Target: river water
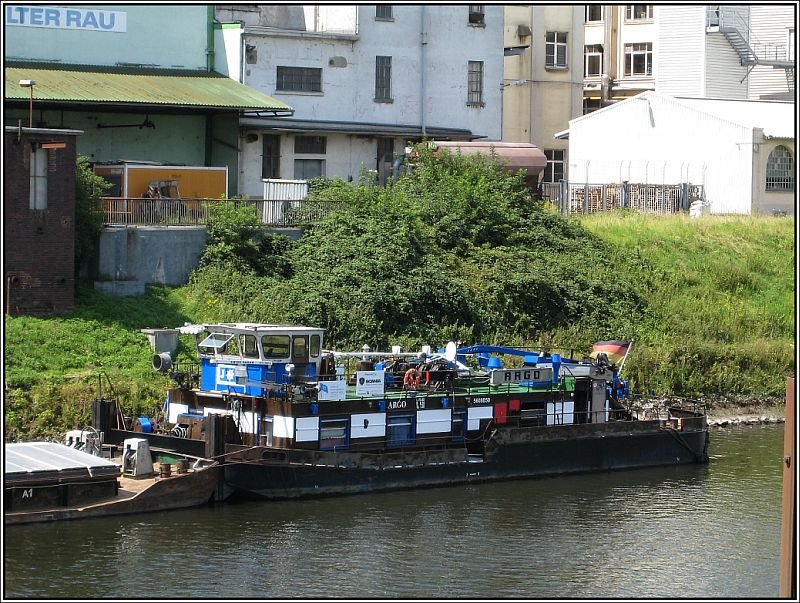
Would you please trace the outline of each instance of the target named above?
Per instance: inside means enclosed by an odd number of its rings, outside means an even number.
[[[783,424],[712,429],[708,464],[287,502],[248,502],[161,513],[4,528],[4,598],[349,598],[765,598],[778,596],[782,477]]]

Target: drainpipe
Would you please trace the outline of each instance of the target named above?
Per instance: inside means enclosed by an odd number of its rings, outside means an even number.
[[[215,57],[214,44],[214,25],[215,9],[213,4],[207,7],[207,42],[206,53],[207,71],[210,72],[214,70],[214,61]],[[209,112],[206,116],[205,121],[205,166],[211,166],[211,162],[213,150],[213,123],[214,125],[213,113]]]
[[[426,8],[424,4],[419,6],[421,10],[420,25],[420,38],[421,42],[420,61],[420,115],[421,129],[423,138],[427,138],[426,127],[425,89],[425,60],[426,56],[427,34],[425,28],[425,12]]]

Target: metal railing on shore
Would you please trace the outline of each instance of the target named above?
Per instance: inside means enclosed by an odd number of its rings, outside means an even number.
[[[211,207],[215,204],[228,203],[244,204],[254,206],[259,217],[264,225],[278,227],[298,227],[310,224],[335,210],[335,203],[257,199],[243,199],[227,200],[200,198],[137,198],[103,197],[104,224],[108,225],[121,226],[194,226],[207,225]]]

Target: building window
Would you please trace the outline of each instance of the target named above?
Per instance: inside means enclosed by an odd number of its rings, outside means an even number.
[[[594,22],[598,22],[602,21],[602,5],[598,5],[587,5],[585,8],[585,22],[588,23]]]
[[[392,446],[413,445],[415,442],[414,425],[414,415],[397,415],[395,416],[387,416],[386,425],[386,440],[388,446]]]
[[[382,20],[389,21],[393,20],[392,9],[392,5],[387,5],[381,4],[376,6],[376,14],[375,16],[376,20]]]
[[[583,114],[585,115],[592,112],[602,108],[602,100],[599,98],[595,98],[583,97]]]
[[[485,20],[484,5],[469,5],[469,11],[468,20],[469,24],[474,25],[485,25]]]
[[[263,135],[262,140],[263,144],[262,149],[262,178],[280,178],[280,135]]]
[[[325,176],[325,160],[317,159],[294,159],[294,179],[306,180]]]
[[[564,177],[564,150],[546,150],[544,151],[547,161],[543,181],[553,183],[561,181]]]
[[[296,67],[278,66],[276,88],[279,91],[302,92],[322,92],[321,82],[322,68],[312,68]]]
[[[584,48],[585,66],[584,73],[585,77],[597,77],[601,75],[603,70],[603,46],[598,44],[593,45],[585,45]]]
[[[295,154],[326,154],[326,144],[327,138],[323,136],[295,136],[294,143],[294,150]]]
[[[546,68],[567,68],[567,32],[546,32]]]
[[[625,76],[640,75],[652,75],[652,43],[625,44],[625,65],[624,72]]]
[[[795,189],[794,172],[794,161],[790,150],[783,145],[779,145],[772,150],[768,158],[766,170],[766,191],[781,192],[793,192]]]
[[[261,440],[260,445],[265,446],[272,446],[273,442],[273,417],[263,417],[261,420],[261,425],[260,438]]]
[[[377,164],[376,168],[380,175],[383,164],[393,162],[394,146],[394,138],[377,138]]]
[[[391,91],[391,70],[392,56],[376,56],[375,79],[375,102],[392,102]]]
[[[484,107],[483,96],[483,69],[484,65],[483,61],[469,61],[468,66],[468,96],[467,105]]]
[[[48,177],[48,153],[46,149],[40,148],[32,148],[30,156],[30,181],[29,206],[31,210],[46,210],[48,205],[47,193]]]
[[[642,20],[653,19],[653,5],[645,5],[642,4],[638,5],[626,5],[625,19],[628,21]]]
[[[328,450],[348,448],[348,437],[349,419],[322,419],[321,417],[319,430],[320,450]]]
[[[795,28],[789,28],[787,36],[788,36],[787,49],[787,60],[791,61],[795,60]]]

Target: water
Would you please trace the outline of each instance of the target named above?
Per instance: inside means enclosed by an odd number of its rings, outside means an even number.
[[[5,528],[4,546],[4,595],[8,598],[404,598],[574,598],[778,597],[782,475],[783,425],[712,430],[709,464],[288,502],[251,502],[164,513]]]

